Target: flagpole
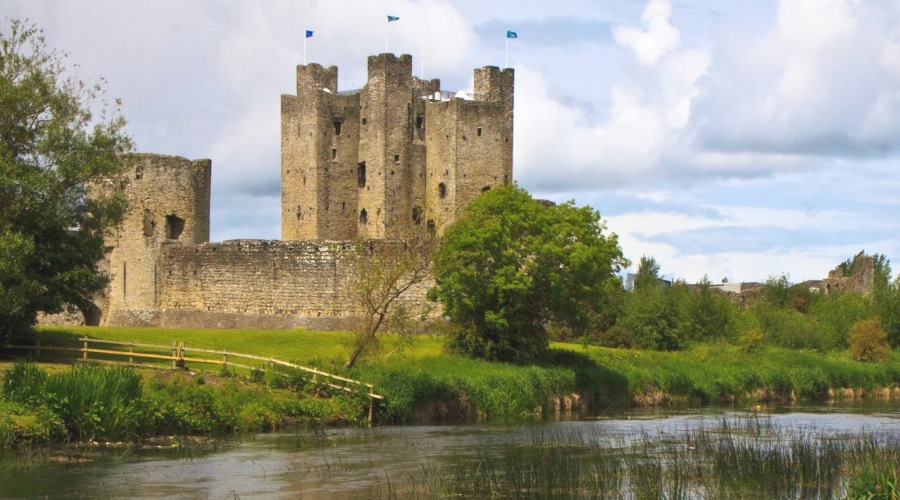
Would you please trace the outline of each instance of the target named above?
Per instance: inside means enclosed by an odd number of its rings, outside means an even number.
[[[385,53],[388,53],[388,26],[390,22],[390,21],[389,17],[386,21],[385,26]]]
[[[303,44],[303,65],[306,65],[306,42],[307,36],[306,38],[306,33],[304,33]]]
[[[503,67],[507,68],[509,67],[508,60],[508,54],[509,36],[507,35],[505,39],[505,66]]]
[[[424,39],[422,39],[421,42],[421,48],[420,55],[421,59],[420,64],[420,78],[424,80],[424,62],[425,58],[424,51]]]

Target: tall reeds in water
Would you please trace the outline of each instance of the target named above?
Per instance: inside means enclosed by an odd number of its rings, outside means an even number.
[[[389,491],[377,484],[377,495],[525,498],[615,498],[654,499],[709,498],[737,499],[758,498],[853,498],[900,499],[900,436],[868,434],[844,436],[830,436],[775,426],[765,418],[723,420],[716,425],[660,435],[645,433],[634,437],[612,436],[601,430],[573,433],[538,430],[524,442],[479,451],[474,459],[428,469],[428,473],[409,484],[396,480],[389,482]]]
[[[93,365],[77,365],[66,371],[48,374],[33,364],[19,362],[4,374],[2,391],[6,400],[30,408],[46,408],[65,423],[70,438],[78,441],[97,440],[123,440],[132,437],[137,431],[139,425],[141,389],[141,376],[131,369],[123,367],[105,367]]]

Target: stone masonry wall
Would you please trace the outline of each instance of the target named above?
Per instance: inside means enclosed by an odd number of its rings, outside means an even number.
[[[236,240],[202,245],[166,244],[161,248],[160,267],[166,271],[159,275],[159,326],[237,328],[289,328],[300,326],[315,329],[345,328],[351,324],[358,310],[352,297],[352,261],[356,252],[353,242],[291,242],[248,240]],[[421,311],[430,307],[425,295],[432,283],[424,283],[408,293],[403,299],[409,310]]]
[[[198,244],[209,240],[209,213],[211,160],[190,160],[178,157],[149,154],[134,154],[125,158],[128,165],[126,191],[130,208],[114,237],[107,240],[112,249],[108,257],[108,268],[112,279],[108,288],[108,312],[101,320],[101,324],[154,324],[160,290],[157,283],[159,250],[164,241],[179,244]]]

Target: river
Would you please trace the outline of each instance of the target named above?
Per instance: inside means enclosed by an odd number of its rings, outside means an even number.
[[[455,474],[475,470],[492,457],[500,458],[511,448],[526,445],[541,446],[559,442],[608,449],[623,449],[640,442],[676,442],[696,429],[746,428],[762,426],[777,441],[788,435],[810,435],[819,438],[866,435],[878,440],[900,440],[900,402],[866,402],[827,405],[737,409],[725,408],[637,410],[577,418],[513,424],[430,425],[389,426],[366,429],[334,429],[251,435],[205,445],[165,446],[160,449],[112,449],[75,452],[35,452],[28,456],[13,456],[0,460],[0,498],[213,498],[339,498],[405,496],[402,492],[426,495],[451,489]]]

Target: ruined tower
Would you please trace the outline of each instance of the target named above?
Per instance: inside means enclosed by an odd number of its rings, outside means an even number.
[[[475,95],[441,93],[439,80],[421,80],[412,76],[412,57],[407,55],[382,54],[368,58],[368,82],[362,90],[337,91],[337,68],[313,64],[297,67],[297,96],[282,95],[282,240],[337,240],[390,238],[413,226],[424,223],[439,233],[483,190],[512,182],[512,161],[513,70],[487,67],[475,71]]]
[[[108,292],[108,309],[116,318],[104,317],[104,324],[154,324],[158,306],[158,260],[162,246],[169,243],[196,244],[208,242],[210,233],[210,189],[211,161],[150,154],[134,154],[127,157],[127,183],[125,189],[129,207],[122,223],[108,242],[112,249],[108,258],[109,271],[112,278]]]

